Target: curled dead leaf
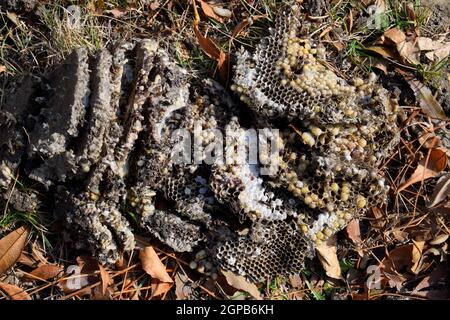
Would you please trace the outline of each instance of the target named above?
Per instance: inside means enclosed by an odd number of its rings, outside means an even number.
[[[103,266],[99,263],[98,265],[100,273],[101,281],[102,285],[101,286],[101,291],[103,295],[105,295],[108,287],[112,282],[112,280],[109,275],[109,274]]]
[[[167,272],[165,267],[155,251],[152,246],[148,246],[140,251],[139,257],[141,261],[143,270],[152,277],[151,283],[152,291],[152,296],[158,296],[163,294],[170,290],[173,284],[173,280],[172,279]]]
[[[229,18],[232,16],[232,12],[229,10],[225,8],[218,6],[213,6],[213,11],[218,15],[222,17]]]
[[[337,255],[337,239],[336,234],[326,240],[316,247],[317,255],[325,271],[327,276],[336,279],[343,279],[341,273],[342,273],[339,261]]]
[[[213,7],[209,5],[209,4],[202,0],[196,0],[199,2],[203,12],[205,15],[206,16],[222,23],[223,23],[223,19],[219,16],[216,13]]]
[[[31,300],[31,298],[27,292],[20,288],[14,285],[0,282],[0,290],[4,292],[13,300]]]
[[[422,110],[426,115],[432,118],[443,120],[448,119],[442,107],[433,95],[430,89],[423,84],[416,80],[407,78],[406,79],[409,85],[414,92]]]
[[[189,284],[189,279],[187,275],[181,272],[177,272],[175,276],[175,289],[176,299],[179,300],[184,300],[188,298],[191,294],[192,289],[190,285]]]
[[[424,51],[436,50],[436,45],[434,41],[430,38],[424,37],[419,37],[416,39],[419,50]]]
[[[418,165],[411,177],[398,188],[398,193],[404,190],[411,185],[425,180],[431,178],[435,177],[447,167],[447,157],[446,152],[438,148],[428,149],[428,155],[424,157],[420,160]]]
[[[148,246],[143,249],[139,252],[139,257],[141,261],[143,270],[153,278],[161,281],[162,282],[167,282],[171,283],[173,282],[172,278],[168,274],[164,265],[155,251],[152,246]]]
[[[368,212],[368,216],[371,218],[370,223],[373,227],[378,228],[383,228],[385,224],[385,220],[384,222],[385,216],[382,210],[378,207],[374,207]]]
[[[403,31],[402,31],[397,28],[392,28],[390,29],[385,31],[384,34],[383,34],[385,38],[391,41],[395,44],[398,44],[403,42],[406,40],[406,36]]]
[[[410,269],[414,274],[418,274],[421,270],[421,258],[423,253],[423,249],[425,244],[425,241],[416,241],[412,240],[413,244],[412,255],[412,260],[411,258],[412,265]]]
[[[11,232],[0,240],[0,275],[5,272],[14,265],[19,258],[26,243],[29,233],[29,228],[23,226]]]
[[[446,199],[450,193],[450,173],[448,173],[440,178],[437,183],[430,198],[430,200],[427,206],[428,208],[432,208],[434,207]]]
[[[440,264],[431,273],[431,274],[422,279],[412,292],[412,294],[419,296],[425,297],[429,299],[440,299],[438,300],[448,299],[450,296],[449,290],[445,288],[441,289],[435,289],[443,286],[439,284],[442,284],[446,282],[448,277],[449,271],[449,266],[444,264]]]
[[[413,244],[406,245],[400,246],[387,253],[385,258],[380,262],[379,267],[382,277],[381,281],[384,285],[389,284],[390,287],[396,287],[398,291],[402,288],[403,284],[408,278],[408,276],[404,274],[412,265],[412,253],[414,246]]]
[[[123,16],[127,13],[127,10],[123,8],[116,8],[112,9],[103,11],[108,14],[110,14],[115,18],[117,19],[122,17]]]
[[[259,15],[248,18],[247,18],[241,21],[234,29],[231,35],[231,39],[233,39],[237,37],[238,35],[255,21],[262,18],[266,18],[267,20],[267,15]]]
[[[388,283],[390,287],[396,287],[399,291],[402,287],[404,282],[411,277],[407,272],[411,272],[417,274],[420,270],[420,264],[425,241],[412,241],[413,243],[397,247],[391,251],[387,253],[385,258],[380,262],[379,267],[383,279],[382,283],[386,284]]]
[[[213,40],[204,36],[198,29],[198,21],[194,21],[194,31],[196,35],[199,44],[203,52],[209,57],[217,61],[217,69],[219,73],[221,79],[225,84],[228,80],[229,70],[229,55],[222,51]]]
[[[356,244],[361,242],[361,237],[359,221],[358,219],[352,219],[348,224],[346,228],[346,231],[349,239],[351,240]]]
[[[64,269],[60,266],[56,265],[42,265],[33,270],[30,274],[29,278],[32,280],[47,280],[55,277],[60,274],[63,270]]]
[[[446,234],[442,234],[437,236],[428,243],[431,245],[440,245],[445,242],[446,242],[449,237],[450,236]]]
[[[396,59],[397,57],[397,55],[393,49],[389,47],[385,46],[369,46],[371,47],[367,47],[366,50],[376,53],[380,55],[385,58],[392,59]]]
[[[159,281],[161,280],[156,279],[152,279],[151,282],[152,293],[152,297],[154,297],[159,296],[164,294],[170,290],[173,284],[174,283],[164,282]]]
[[[237,275],[234,272],[222,270],[222,273],[225,277],[229,285],[239,290],[242,290],[248,293],[254,298],[258,300],[262,299],[261,295],[256,285],[248,282],[243,276]]]

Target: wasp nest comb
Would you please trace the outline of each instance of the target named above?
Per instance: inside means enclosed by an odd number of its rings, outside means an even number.
[[[180,252],[197,250],[201,272],[212,275],[220,265],[256,281],[275,275],[287,275],[299,272],[306,257],[311,256],[313,247],[344,227],[350,219],[364,213],[370,206],[384,202],[387,188],[378,167],[396,141],[395,113],[390,111],[387,92],[372,81],[357,80],[350,84],[326,67],[326,50],[312,40],[300,37],[300,13],[297,5],[279,13],[276,26],[253,53],[239,52],[232,87],[255,113],[252,122],[241,125],[240,109],[228,91],[210,79],[197,80],[176,64],[170,54],[154,39],[119,45],[90,57],[84,49],[75,50],[64,63],[42,78],[26,77],[13,87],[0,110],[0,189],[9,204],[23,211],[35,210],[39,206],[55,212],[64,222],[66,236],[77,248],[88,248],[103,261],[114,262],[121,251],[133,249],[135,243],[133,225],[146,230],[156,239]],[[15,176],[40,183],[39,192],[31,193],[15,188]],[[259,147],[256,163],[246,160],[254,145]],[[128,212],[136,213],[132,224]]]

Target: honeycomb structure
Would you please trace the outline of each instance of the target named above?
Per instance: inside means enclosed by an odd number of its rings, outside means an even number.
[[[325,48],[300,34],[301,21],[300,6],[294,5],[279,13],[276,25],[269,36],[261,41],[253,54],[243,51],[238,54],[233,89],[240,97],[259,117],[283,122],[289,129],[282,132],[279,144],[281,151],[279,159],[279,170],[276,176],[264,178],[264,183],[272,188],[280,208],[272,206],[276,212],[281,212],[280,221],[267,226],[268,234],[272,229],[275,236],[278,224],[290,220],[295,222],[296,228],[290,241],[296,244],[296,237],[300,237],[304,243],[319,245],[329,237],[346,226],[350,220],[363,214],[369,208],[385,201],[388,188],[378,167],[398,140],[396,126],[396,103],[390,100],[387,91],[370,79],[366,81],[357,78],[350,84],[327,67]],[[263,251],[264,246],[247,236],[224,244],[219,249],[221,260],[224,266],[251,277],[258,275],[260,280],[270,274],[288,274],[295,270],[278,266],[274,268],[273,263],[277,258],[259,261],[255,270],[254,256],[245,252],[251,248]],[[250,179],[230,173],[220,180],[233,179],[232,207],[239,207],[241,212],[251,211],[255,222],[270,221],[273,215],[261,214],[254,206],[249,210],[244,203],[234,203],[241,197],[248,199],[247,189],[251,184],[248,180],[263,182],[257,179]],[[279,258],[293,253],[289,246],[283,252],[283,246],[274,243],[288,241],[281,237],[278,241],[274,235],[270,242]],[[262,197],[250,197],[260,204],[266,199]],[[288,204],[295,210],[291,214]],[[251,194],[259,194],[252,190]]]
[[[266,222],[253,225],[251,233],[248,237],[242,238],[236,241],[231,241],[217,248],[216,254],[219,259],[239,274],[248,278],[253,281],[260,281],[269,277],[277,275],[288,275],[297,272],[303,268],[304,259],[311,256],[311,247],[307,240],[299,233],[296,227],[284,221],[278,221],[276,222]]]
[[[232,270],[255,281],[298,273],[307,257],[313,257],[313,248],[344,227],[353,218],[364,214],[371,206],[384,203],[388,188],[378,168],[397,141],[395,105],[386,91],[372,80],[355,79],[351,84],[335,74],[326,64],[327,51],[312,39],[302,36],[300,30],[301,13],[299,6],[288,4],[278,13],[276,25],[253,53],[243,51],[238,54],[232,88],[253,112],[250,119],[241,115],[246,112],[226,89],[211,79],[197,79],[178,65],[167,49],[154,38],[116,45],[91,57],[84,49],[77,49],[59,66],[44,77],[27,76],[13,86],[0,111],[0,192],[17,210],[32,211],[41,206],[54,209],[55,214],[64,222],[66,238],[78,248],[88,249],[102,261],[113,263],[122,251],[131,250],[135,244],[134,231],[127,212],[133,212],[138,226],[159,241],[179,252],[197,251],[191,267],[208,276],[217,275],[218,267]],[[30,195],[14,188],[14,177],[18,175],[40,183],[40,190]],[[260,147],[256,163],[246,158],[255,144]],[[269,145],[260,144],[266,137],[279,152],[268,157]],[[263,139],[254,133],[263,128]]]

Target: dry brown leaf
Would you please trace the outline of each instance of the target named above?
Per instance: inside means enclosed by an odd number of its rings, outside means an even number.
[[[7,18],[12,22],[18,27],[20,27],[22,26],[22,22],[20,21],[19,17],[16,13],[9,11],[7,11],[6,14]]]
[[[216,45],[214,41],[206,37],[199,31],[198,26],[198,21],[194,21],[194,31],[200,46],[205,54],[209,57],[217,61],[217,67],[221,80],[226,84],[228,80],[229,70],[229,55],[225,53]]]
[[[215,43],[214,41],[206,37],[199,31],[198,26],[198,22],[194,21],[194,31],[196,35],[198,41],[201,48],[206,55],[211,58],[217,60],[219,59],[221,50],[220,49]]]
[[[88,255],[81,255],[76,258],[76,260],[78,265],[81,269],[80,273],[83,274],[91,274],[95,273],[98,269],[99,264],[97,260],[93,257]]]
[[[176,299],[179,300],[185,300],[190,294],[192,289],[188,282],[188,277],[184,273],[178,272],[175,276],[175,289]]]
[[[442,143],[439,137],[436,136],[435,132],[431,131],[431,132],[427,130],[429,132],[425,132],[420,136],[419,137],[419,141],[420,145],[426,148],[434,148],[440,146],[438,145],[442,145]]]
[[[162,282],[174,283],[172,279],[167,272],[165,267],[155,251],[152,246],[148,246],[140,251],[139,257],[141,261],[143,270],[153,278],[159,280]]]
[[[290,275],[289,278],[289,282],[294,289],[301,288],[303,284],[303,282],[299,274],[294,274],[296,275]]]
[[[435,98],[429,88],[428,88],[417,80],[410,79],[406,79],[411,88],[414,92],[422,110],[428,117],[444,120],[448,119],[442,107],[439,103]]]
[[[396,240],[399,242],[404,242],[408,240],[409,238],[409,234],[408,232],[397,229],[395,229],[391,231],[389,232],[390,231],[385,232],[394,239],[392,240]]]
[[[108,272],[106,270],[99,262],[98,267],[100,272],[101,282],[101,286],[102,290],[101,291],[103,295],[105,295],[108,287],[111,283],[111,279]]]
[[[411,261],[412,265],[410,269],[414,274],[418,274],[421,270],[420,267],[420,263],[425,243],[425,241],[416,241],[412,240],[413,244],[412,254],[412,258]]]
[[[440,178],[438,181],[430,198],[429,205],[428,203],[427,207],[430,208],[434,207],[446,199],[450,193],[450,174],[448,173]]]
[[[392,49],[385,46],[369,46],[371,47],[367,47],[366,50],[374,52],[380,55],[385,58],[394,59],[398,58],[395,52],[394,53]]]
[[[396,44],[396,47],[398,52],[400,56],[403,60],[403,62],[405,62],[413,64],[419,64],[420,62],[420,50],[416,47],[414,43],[409,41],[403,41],[403,42]]]
[[[165,282],[163,282],[157,279],[152,279],[151,282],[152,293],[152,297],[154,297],[162,295],[169,291],[173,285],[173,283]]]
[[[336,234],[326,240],[316,247],[317,255],[325,271],[327,276],[336,279],[343,279],[339,261],[337,255],[337,249],[336,245],[337,243],[337,239]]]
[[[203,13],[208,17],[218,21],[221,23],[223,23],[223,19],[215,13],[214,9],[209,4],[202,0],[196,0],[200,3]]]
[[[449,235],[445,234],[440,234],[433,238],[429,243],[431,245],[441,245],[442,243],[446,242],[449,237]]]
[[[153,12],[154,11],[160,8],[161,5],[159,0],[154,0],[156,1],[152,1],[150,4],[150,8]]]
[[[0,73],[2,73],[6,71],[6,66],[2,65],[0,65]]]
[[[431,274],[422,279],[412,292],[412,294],[419,296],[425,297],[429,299],[437,299],[441,300],[450,298],[450,291],[445,289],[441,290],[431,288],[435,287],[439,287],[439,283],[445,283],[447,280],[449,272],[450,271],[448,265],[442,264],[436,267],[431,273]]]
[[[440,61],[446,58],[450,55],[450,43],[447,43],[440,48],[439,48],[433,51],[433,53],[436,58],[435,60]]]
[[[351,32],[353,28],[353,12],[354,11],[350,10],[347,18],[347,22],[348,32]]]
[[[424,55],[431,61],[439,61],[445,59],[450,53],[450,42],[433,41],[432,39],[424,37],[417,37],[417,47],[422,51],[429,51]]]
[[[387,60],[380,58],[375,58],[375,57],[371,59],[371,66],[380,70],[386,75],[388,74],[388,69],[389,63]]]
[[[412,3],[406,3],[405,1],[404,6],[404,8],[408,15],[409,20],[412,21],[416,22],[416,17],[415,13],[414,4]],[[420,30],[419,27],[418,29]]]
[[[371,218],[370,223],[373,227],[378,228],[383,228],[385,224],[384,217],[384,215],[382,211],[379,207],[373,207],[368,213],[369,217]]]
[[[444,203],[440,205],[435,206],[437,207],[430,208],[432,211],[443,216],[448,215],[450,215],[450,203]]]
[[[325,29],[319,36],[320,39],[323,36],[326,41],[331,43],[339,52],[343,50],[345,47],[345,46],[342,42],[338,40],[334,40],[331,38],[329,33],[332,29],[331,27],[329,30]]]
[[[46,257],[45,258],[46,253],[44,249],[42,249],[37,241],[31,243],[31,254],[32,258],[39,262],[39,265],[45,264],[49,264],[49,263]]]
[[[357,244],[361,242],[361,237],[359,221],[358,219],[352,219],[348,224],[346,228],[346,231],[349,239],[353,241],[353,243]]]
[[[0,281],[0,290],[4,291],[12,300],[31,300],[31,298],[27,292],[20,288],[14,285],[10,284],[2,283]]]
[[[33,270],[30,274],[29,278],[32,280],[47,280],[55,277],[63,271],[63,267],[56,265],[42,265]]]
[[[267,15],[255,15],[257,16],[252,16],[250,21],[250,18],[247,18],[240,22],[234,29],[231,35],[232,40],[233,39],[237,37],[240,33],[252,23],[257,20],[263,18],[267,18]]]
[[[26,243],[29,233],[29,228],[23,226],[11,232],[0,240],[0,275],[7,271],[7,270],[14,265],[19,258]]]
[[[412,272],[416,274],[420,271],[419,268],[425,241],[416,241],[412,240],[413,243],[401,246],[394,249],[387,254],[385,258],[381,261],[380,266],[381,271],[391,280],[394,280],[394,283],[397,279],[401,279],[401,283],[395,283],[395,284],[398,289],[406,278],[403,274],[408,271]]]
[[[442,171],[446,168],[447,164],[447,156],[445,152],[437,148],[429,149],[428,156],[423,157],[420,161],[416,169],[410,178],[405,182],[398,188],[398,193],[404,190],[411,185],[415,183],[423,181],[427,179],[435,177]]]
[[[261,295],[256,285],[252,283],[249,283],[243,276],[237,275],[234,272],[222,270],[222,273],[225,277],[229,285],[239,290],[242,290],[248,293],[254,298],[258,300],[262,299]]]
[[[214,6],[212,7],[214,11],[218,16],[226,18],[231,18],[233,12],[228,9],[224,8],[220,6]]]
[[[17,262],[27,266],[30,267],[36,267],[37,263],[37,261],[30,257],[29,257],[27,253],[23,252],[22,252]]]
[[[391,41],[395,44],[398,44],[403,42],[406,40],[406,36],[402,31],[397,28],[392,28],[390,29],[385,31],[384,34],[385,38]]]
[[[102,289],[98,287],[100,286],[94,286],[96,287],[92,288],[92,292],[90,298],[92,300],[112,300],[112,291],[110,290],[106,290],[106,292],[104,293],[100,290]]]
[[[408,278],[403,273],[409,270],[413,263],[413,256],[414,244],[408,244],[396,248],[389,252],[386,256],[380,263],[379,267],[384,277],[384,283],[388,282],[391,287],[396,287],[399,291],[404,283]]]
[[[417,45],[420,51],[428,51],[435,50],[436,48],[436,44],[431,38],[423,37],[418,37],[417,40]]]
[[[104,13],[110,14],[115,18],[117,19],[120,18],[126,14],[129,11],[123,8],[114,8],[112,9],[103,11],[106,12]]]

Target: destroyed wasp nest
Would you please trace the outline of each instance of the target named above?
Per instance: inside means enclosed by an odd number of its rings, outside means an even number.
[[[371,206],[383,203],[388,188],[378,167],[396,142],[395,110],[391,110],[387,92],[373,81],[356,80],[350,84],[326,67],[326,50],[313,40],[300,35],[300,9],[294,5],[278,15],[276,26],[252,54],[244,51],[238,54],[232,88],[256,114],[250,129],[264,129],[264,137],[273,140],[279,152],[275,158],[259,154],[260,164],[250,163],[234,150],[258,144],[258,138],[248,136],[240,121],[242,110],[224,88],[212,80],[196,80],[174,62],[167,50],[154,39],[119,45],[90,57],[84,49],[75,50],[64,63],[44,77],[25,77],[12,89],[0,111],[0,183],[4,196],[17,210],[30,211],[41,207],[52,208],[57,216],[65,221],[65,236],[79,248],[88,248],[102,261],[114,263],[121,251],[134,249],[135,240],[127,212],[136,212],[138,227],[146,230],[156,239],[180,252],[197,250],[192,266],[208,275],[214,275],[218,266],[233,270],[256,282],[270,276],[299,273],[306,257],[312,256],[312,248],[346,226],[349,220],[362,214]],[[201,161],[175,161],[180,141],[186,138],[181,132],[194,136],[194,157]],[[231,155],[225,163],[218,157],[211,163],[206,163],[204,154],[210,151],[218,130],[226,137],[225,147],[214,152]],[[41,183],[42,191],[31,194],[15,187],[15,176]]]

